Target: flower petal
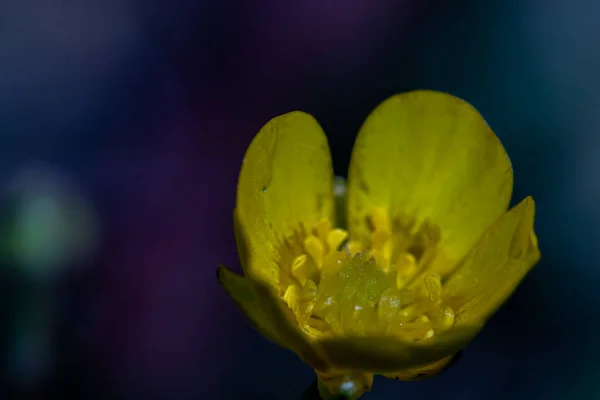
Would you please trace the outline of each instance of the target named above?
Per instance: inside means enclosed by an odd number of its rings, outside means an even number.
[[[224,287],[236,305],[252,325],[256,329],[264,336],[271,341],[283,347],[287,347],[280,337],[275,327],[261,307],[252,287],[252,282],[247,278],[230,271],[221,265],[217,270],[217,276],[219,281]]]
[[[461,259],[487,229],[507,209],[512,191],[513,177],[510,161],[500,142],[478,111],[466,102],[449,94],[430,91],[416,91],[393,96],[382,103],[370,114],[363,125],[355,142],[349,171],[348,194],[348,223],[352,239],[369,240],[367,217],[376,206],[387,209],[391,218],[414,219],[417,225],[426,221],[439,227],[441,232],[440,246],[447,260],[446,265],[451,265]]]
[[[384,374],[385,377],[392,379],[406,381],[412,381],[430,378],[439,374],[444,371],[455,358],[457,356],[453,355],[426,365],[409,368],[391,373]]]
[[[236,274],[223,267],[218,267],[217,276],[231,297],[253,326],[268,339],[281,346],[292,350],[306,362],[314,368],[325,370],[327,366],[325,359],[318,347],[311,343],[304,333],[299,330],[293,319],[285,306],[273,296],[272,290],[267,286]]]
[[[287,347],[293,351],[304,361],[315,369],[323,370],[327,370],[328,364],[322,351],[318,345],[310,340],[306,334],[299,329],[295,318],[288,307],[274,295],[273,291],[270,287],[258,282],[254,282],[255,291],[263,309],[276,328],[277,332],[287,345]]]
[[[473,324],[453,329],[417,343],[409,342],[392,337],[359,337],[339,338],[322,340],[320,344],[332,366],[342,370],[346,369],[387,374],[410,368],[414,368],[438,361],[453,355],[466,346],[481,329],[482,324]]]
[[[535,205],[532,197],[527,197],[495,222],[460,264],[453,274],[448,278],[443,287],[443,296],[445,300],[455,311],[455,325],[469,323],[473,320],[486,320],[510,296],[520,282],[540,258],[540,253],[534,231],[534,223]]]
[[[242,249],[242,266],[247,276],[267,282],[274,288],[278,287],[280,270],[277,263],[281,241],[303,227],[311,227],[323,218],[331,220],[333,216],[333,173],[327,140],[320,126],[313,117],[305,113],[297,111],[282,115],[271,120],[259,131],[247,150],[240,173],[237,192],[236,225],[238,248]]]
[[[279,345],[295,352],[306,362],[314,368],[326,370],[327,364],[324,357],[317,346],[310,342],[306,335],[298,329],[286,307],[274,297],[270,288],[258,282],[254,282],[246,277],[240,276],[223,267],[219,267],[217,271],[218,278],[236,304],[253,326],[268,339]]]

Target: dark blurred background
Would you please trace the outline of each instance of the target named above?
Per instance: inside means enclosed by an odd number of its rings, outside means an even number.
[[[394,93],[421,88],[444,90],[467,100],[480,110],[506,147],[515,168],[514,203],[531,194],[538,204],[536,225],[543,259],[452,369],[434,380],[404,383],[378,378],[368,399],[600,399],[600,290],[599,242],[596,232],[600,218],[600,46],[599,5],[592,0],[491,0],[487,1],[359,0],[248,1],[80,0],[1,0],[0,5],[0,132],[1,248],[0,313],[1,399],[22,398],[49,399],[70,395],[78,398],[175,399],[299,399],[314,378],[312,370],[291,353],[267,342],[247,324],[214,278],[218,262],[239,270],[232,227],[237,175],[244,152],[256,132],[268,119],[296,108],[312,113],[328,133],[336,174],[345,175],[355,135],[364,118],[382,100]]]

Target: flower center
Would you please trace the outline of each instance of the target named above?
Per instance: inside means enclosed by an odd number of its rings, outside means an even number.
[[[284,287],[282,298],[292,311],[301,327],[311,336],[318,337],[325,335],[373,335],[390,334],[408,340],[419,341],[449,329],[454,324],[454,312],[442,299],[442,283],[439,275],[428,271],[427,267],[435,256],[439,233],[435,226],[425,223],[418,228],[412,223],[398,219],[391,222],[384,209],[375,209],[369,219],[370,234],[369,243],[347,241],[348,233],[340,229],[331,229],[329,222],[320,222],[309,234],[298,235],[287,241],[281,263],[282,269],[290,279],[281,279]]]

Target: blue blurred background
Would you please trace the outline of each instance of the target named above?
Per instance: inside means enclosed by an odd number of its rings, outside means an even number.
[[[336,174],[345,176],[353,141],[360,124],[377,103],[394,93],[420,88],[447,91],[465,99],[479,109],[505,145],[515,169],[514,202],[532,194],[538,204],[536,225],[543,259],[453,368],[434,380],[411,383],[377,379],[368,399],[589,399],[600,398],[600,345],[596,335],[600,324],[600,260],[596,232],[600,219],[600,26],[596,23],[600,6],[591,0],[468,0],[446,1],[401,0],[203,1],[117,0],[3,0],[0,6],[0,122],[1,260],[0,398],[57,398],[68,395],[80,398],[175,399],[299,399],[314,378],[312,370],[291,353],[267,342],[247,324],[214,278],[218,262],[239,270],[232,227],[237,174],[246,148],[261,125],[274,116],[297,108],[312,113],[329,136]]]

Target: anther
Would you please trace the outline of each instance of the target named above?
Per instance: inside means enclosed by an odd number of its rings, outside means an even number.
[[[389,272],[390,268],[390,261],[392,250],[392,242],[390,239],[390,235],[388,232],[380,231],[375,231],[372,236],[372,253],[376,260],[378,266],[385,272]]]
[[[309,229],[307,236],[297,238],[293,245],[302,245],[304,254],[293,253],[287,270],[296,283],[288,286],[282,298],[294,315],[298,323],[310,337],[318,337],[324,334],[351,334],[367,335],[385,332],[417,342],[433,336],[451,328],[455,322],[454,310],[442,301],[442,278],[436,273],[428,273],[430,258],[434,257],[439,234],[437,227],[423,222],[410,229],[413,223],[396,226],[399,222],[391,220],[386,209],[378,208],[369,213],[367,220],[370,235],[364,244],[358,240],[348,240],[348,232],[342,229],[333,229],[329,221],[323,220]],[[528,233],[527,238],[531,245],[535,244],[536,237]]]
[[[397,273],[396,280],[396,285],[399,289],[403,287],[413,279],[417,272],[417,266],[415,257],[409,253],[401,254],[396,262],[396,269]]]
[[[345,248],[349,255],[353,256],[361,252],[362,252],[363,248],[362,243],[358,241],[351,241],[346,244]]]
[[[432,325],[438,332],[443,332],[451,328],[454,324],[455,318],[455,314],[453,309],[449,306],[442,304],[439,308],[434,308],[428,311],[432,321]]]
[[[335,229],[330,231],[327,235],[328,250],[331,252],[336,251],[341,244],[346,240],[348,236],[348,232],[344,230],[340,229]]]
[[[297,309],[299,304],[299,290],[297,286],[295,285],[289,285],[286,290],[283,296],[283,300],[294,313],[295,314],[297,313]]]
[[[424,281],[426,290],[428,294],[429,298],[433,303],[437,305],[441,303],[442,285],[440,276],[437,274],[430,274],[425,277]]]
[[[440,328],[444,331],[450,329],[454,324],[455,319],[455,315],[454,311],[451,307],[447,306],[445,306],[443,311],[443,315]]]
[[[382,294],[378,304],[377,311],[377,315],[379,319],[387,323],[393,320],[398,314],[398,312],[402,304],[402,293],[395,288],[390,288],[385,290]]]
[[[323,268],[324,249],[323,245],[320,239],[313,235],[308,235],[304,241],[304,247],[307,254],[311,257],[314,262],[319,268]]]
[[[294,259],[292,264],[291,271],[292,275],[303,285],[307,282],[307,280],[310,276],[309,266],[307,262],[308,258],[306,254],[301,254]]]

